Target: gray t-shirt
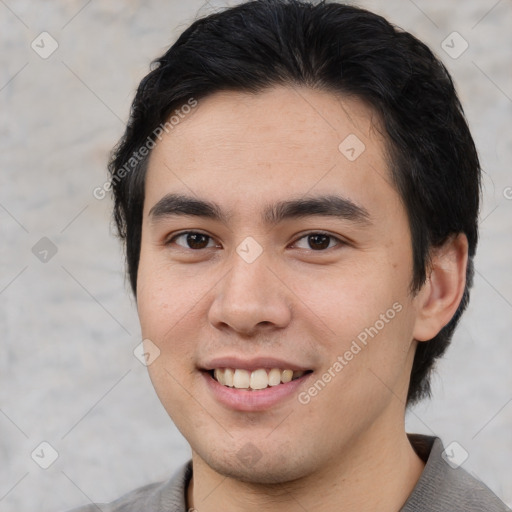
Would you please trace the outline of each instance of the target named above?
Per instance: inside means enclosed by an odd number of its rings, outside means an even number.
[[[460,467],[454,468],[442,458],[444,448],[440,438],[415,434],[408,434],[409,440],[418,454],[426,463],[423,473],[405,504],[399,512],[507,512],[511,511],[491,490]],[[134,490],[110,504],[91,504],[69,512],[98,512],[98,506],[102,512],[186,512],[186,489],[192,475],[192,464],[190,460],[178,470],[170,480],[164,482],[152,484]]]

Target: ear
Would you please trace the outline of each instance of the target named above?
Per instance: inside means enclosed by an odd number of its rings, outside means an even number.
[[[419,341],[427,341],[435,337],[443,327],[449,323],[456,311],[462,298],[466,282],[466,270],[468,258],[468,244],[466,235],[461,233],[447,240],[442,246],[432,249],[431,256],[430,274],[415,299],[418,312],[414,328],[413,337]]]

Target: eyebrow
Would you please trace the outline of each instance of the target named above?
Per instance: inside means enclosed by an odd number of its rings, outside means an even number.
[[[367,225],[371,224],[369,212],[363,207],[358,205],[346,198],[336,195],[324,195],[287,200],[267,205],[264,209],[262,219],[265,224],[271,226],[278,224],[286,220],[315,216],[327,216]],[[149,215],[151,222],[156,222],[162,219],[174,216],[192,216],[210,219],[227,224],[233,216],[233,212],[224,212],[218,204],[207,200],[196,198],[181,194],[168,194],[163,197],[150,209]]]

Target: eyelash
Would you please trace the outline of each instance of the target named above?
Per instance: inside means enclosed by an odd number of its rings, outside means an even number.
[[[294,244],[301,240],[310,236],[317,235],[322,235],[327,237],[336,241],[339,246],[347,245],[347,243],[339,238],[329,233],[321,231],[311,231],[303,235],[295,240]],[[165,244],[166,246],[170,245],[178,238],[182,236],[190,234],[194,234],[201,235],[208,238],[208,239],[213,240],[213,237],[204,233],[197,231],[185,231],[176,234],[166,241]],[[333,249],[335,247],[326,247],[328,248],[319,250],[309,249],[310,252],[314,252],[318,253],[325,252],[329,249]],[[190,250],[195,252],[199,252],[203,250],[208,249],[208,247],[201,249],[195,249],[178,246],[181,248],[186,250]]]

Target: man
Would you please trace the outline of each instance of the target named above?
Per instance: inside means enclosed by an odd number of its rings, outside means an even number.
[[[165,409],[191,446],[193,459],[168,481],[138,489],[101,509],[112,511],[378,511],[506,511],[506,507],[492,492],[457,465],[444,461],[441,439],[405,433],[405,407],[429,395],[429,375],[435,360],[443,354],[469,298],[477,240],[480,176],[478,156],[448,72],[425,45],[371,12],[335,3],[312,4],[281,0],[263,0],[244,4],[195,22],[157,62],[157,67],[143,79],[136,94],[128,127],[110,162],[117,228],[126,245],[128,272],[137,303],[151,380]]]

